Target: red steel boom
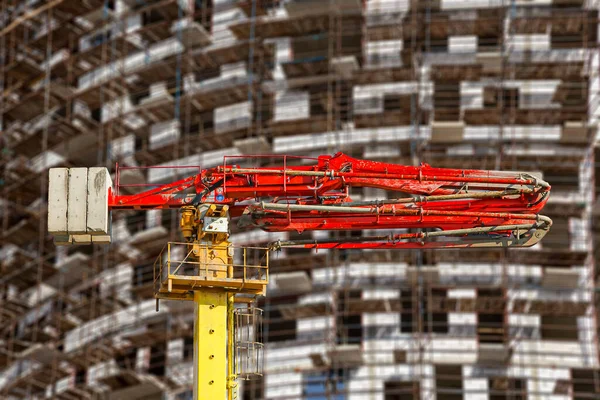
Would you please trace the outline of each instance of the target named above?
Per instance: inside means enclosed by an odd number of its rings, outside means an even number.
[[[550,184],[527,173],[434,168],[426,164],[416,167],[356,159],[339,153],[333,156],[321,156],[312,160],[313,165],[292,165],[298,158],[284,157],[284,166],[252,168],[226,164],[203,170],[198,174],[133,195],[110,194],[109,209],[127,209],[176,208],[203,203],[228,204],[230,214],[241,226],[255,226],[268,231],[356,230],[388,230],[385,235],[366,236],[350,240],[277,242],[276,246],[299,246],[311,248],[410,248],[530,246],[536,243],[547,233],[553,221],[539,214],[549,197]],[[353,201],[349,193],[351,187],[366,187],[383,189],[395,193],[397,198],[373,201]]]

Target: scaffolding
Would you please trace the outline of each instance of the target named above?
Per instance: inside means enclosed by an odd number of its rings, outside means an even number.
[[[529,171],[552,183],[552,196],[544,211],[555,223],[543,242],[532,249],[369,251],[287,249],[270,257],[268,297],[237,309],[237,323],[243,327],[237,362],[249,370],[264,362],[265,376],[241,382],[240,399],[456,399],[486,396],[491,399],[594,398],[600,397],[598,258],[599,219],[596,133],[600,101],[598,26],[599,1],[586,0],[419,0],[67,0],[35,1],[1,0],[0,47],[1,238],[0,247],[0,398],[105,399],[188,399],[192,389],[193,315],[189,302],[164,302],[156,313],[154,263],[167,242],[180,243],[176,211],[126,211],[114,216],[112,246],[55,248],[46,232],[47,168],[54,166],[120,166],[118,190],[127,193],[189,175],[194,169],[221,165],[224,156],[265,154],[314,156],[340,151],[361,158],[412,165],[424,162],[439,167]],[[359,235],[355,231],[276,234],[235,228],[231,241],[241,246],[259,248],[276,239],[318,239]],[[352,199],[364,201],[387,196],[376,189],[353,189]],[[252,159],[260,167],[279,162],[275,156]],[[264,319],[263,331],[249,328],[253,319]]]

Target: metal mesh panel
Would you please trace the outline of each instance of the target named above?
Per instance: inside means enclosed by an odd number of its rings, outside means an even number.
[[[235,352],[234,359],[235,365],[234,370],[239,379],[249,380],[263,375],[264,359],[264,345],[262,342],[263,310],[256,307],[250,306],[248,307],[235,309]]]

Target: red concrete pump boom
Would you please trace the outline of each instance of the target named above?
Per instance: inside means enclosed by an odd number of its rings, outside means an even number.
[[[534,245],[547,233],[553,221],[539,214],[549,197],[550,184],[527,173],[435,168],[426,164],[416,167],[357,159],[339,153],[333,156],[322,156],[311,159],[311,165],[306,165],[306,158],[283,156],[283,166],[253,168],[226,164],[203,170],[198,174],[133,195],[123,195],[110,191],[109,209],[133,209],[176,208],[204,203],[228,205],[230,217],[238,220],[238,225],[253,226],[269,231],[354,230],[384,230],[388,232],[349,239],[313,241],[278,242],[275,246],[318,248],[430,248],[483,247],[526,247]],[[372,201],[354,201],[349,194],[352,187],[366,187],[382,189],[395,194],[395,198]]]
[[[425,164],[417,167],[355,159],[339,153],[310,159],[288,156],[282,156],[282,165],[269,166],[277,156],[258,157],[258,167],[247,166],[248,157],[225,157],[222,166],[198,170],[198,174],[167,184],[144,184],[122,185],[120,176],[124,168],[117,168],[115,187],[107,168],[54,168],[49,171],[48,227],[58,245],[111,243],[110,210],[170,208],[181,209],[180,228],[184,243],[168,242],[154,264],[154,294],[157,299],[194,301],[194,399],[234,399],[239,377],[235,362],[239,348],[248,349],[247,342],[241,346],[236,345],[236,315],[249,315],[256,295],[265,295],[269,281],[269,252],[283,247],[365,249],[504,247],[531,247],[545,236],[553,221],[539,214],[549,197],[550,185],[528,173],[433,168]],[[243,226],[257,227],[267,231],[353,230],[359,232],[358,236],[314,240],[278,241],[266,247],[242,248],[230,242],[231,218]],[[387,191],[386,198],[372,201],[356,198],[354,188],[375,188]],[[142,193],[122,195],[119,189],[134,186]],[[257,360],[262,358],[257,351],[250,357]],[[154,169],[184,168],[161,166]],[[262,349],[253,341],[252,349]]]

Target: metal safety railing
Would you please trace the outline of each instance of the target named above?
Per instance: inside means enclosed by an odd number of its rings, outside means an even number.
[[[287,179],[286,180],[287,167],[294,164],[295,162],[316,161],[320,160],[314,157],[287,155],[265,154],[262,155],[248,155],[226,156],[223,157],[223,162],[222,166],[224,174],[223,177],[223,192],[226,192],[228,175],[232,176],[235,174],[232,169],[236,168],[245,163],[257,163],[278,160],[282,161],[278,164],[283,166],[282,172],[283,178],[283,184],[284,190],[286,189]],[[252,179],[256,187],[258,184],[258,179]]]
[[[116,196],[123,194],[121,188],[125,191],[140,191],[147,190],[164,185],[164,180],[170,178],[170,175],[182,174],[186,176],[198,174],[202,173],[202,167],[198,165],[182,165],[138,166],[121,166],[116,162],[115,169],[115,174],[114,191]],[[158,170],[168,171],[172,171],[159,179],[153,179],[145,171],[160,171]],[[135,183],[122,183],[122,171],[133,173],[129,180],[138,180],[141,182]],[[186,172],[181,170],[189,170]]]
[[[235,343],[234,372],[238,379],[249,380],[262,376],[264,368],[264,352],[263,333],[262,329],[263,325],[263,310],[253,306],[238,308],[234,309],[235,321]]]
[[[263,290],[269,280],[268,268],[269,260],[269,252],[267,247],[237,247],[230,244],[216,245],[201,243],[169,242],[165,246],[154,263],[154,294],[175,293],[181,293],[199,289],[207,286],[224,288],[242,293],[256,293]]]

